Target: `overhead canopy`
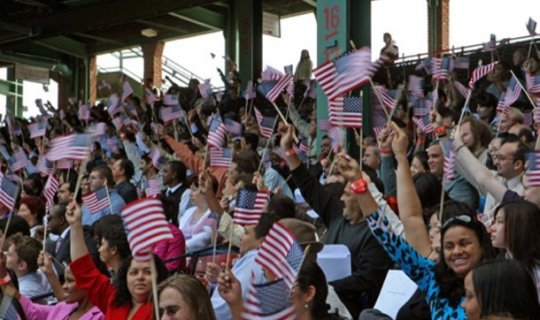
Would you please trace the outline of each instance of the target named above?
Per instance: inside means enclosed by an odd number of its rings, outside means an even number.
[[[67,56],[85,58],[90,55],[102,53],[162,40],[170,40],[214,31],[225,30],[228,26],[232,3],[228,1],[196,0],[157,0],[153,1],[141,0],[1,0],[0,5],[0,66],[13,63],[15,56],[38,60],[42,59],[42,65],[46,65],[47,60],[59,61]],[[263,11],[283,16],[291,15],[313,10],[315,2],[311,0],[264,0]],[[142,35],[141,31],[149,28],[157,34],[153,38]]]

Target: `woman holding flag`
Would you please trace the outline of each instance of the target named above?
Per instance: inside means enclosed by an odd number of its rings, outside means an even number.
[[[89,300],[102,311],[106,319],[116,320],[121,319],[153,319],[153,306],[150,297],[152,290],[152,274],[150,262],[139,262],[130,257],[124,261],[119,270],[115,284],[111,284],[110,280],[99,272],[92,260],[84,240],[81,209],[77,204],[71,203],[67,209],[66,216],[71,228],[71,254],[72,262],[70,266],[76,281],[76,285],[81,288],[87,290]],[[159,283],[167,277],[167,271],[159,259],[154,259],[157,272],[157,282]]]

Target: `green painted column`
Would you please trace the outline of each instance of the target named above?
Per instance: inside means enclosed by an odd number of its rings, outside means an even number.
[[[333,59],[347,51],[348,45],[348,0],[317,0],[317,66]],[[317,117],[318,121],[328,119],[328,100],[322,89],[318,85],[317,92]],[[317,132],[317,150],[320,150],[320,146],[322,138],[326,133],[318,129]]]
[[[244,0],[235,0],[233,5],[234,11],[236,47],[236,59],[241,78],[244,84],[250,80],[259,78],[262,71],[262,0],[242,1]]]

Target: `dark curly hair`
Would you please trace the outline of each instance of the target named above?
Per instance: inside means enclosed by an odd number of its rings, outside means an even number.
[[[133,256],[128,256],[122,263],[120,267],[117,275],[114,281],[114,284],[117,288],[115,296],[112,303],[114,307],[131,306],[132,302],[132,297],[129,291],[127,281],[127,274],[133,260]],[[158,284],[163,281],[169,276],[168,271],[162,261],[158,256],[154,255],[154,260],[155,266],[157,273],[157,277],[156,281]]]
[[[476,234],[480,244],[480,248],[482,252],[481,261],[494,258],[496,254],[492,246],[488,232],[482,222],[478,221],[474,212],[463,212],[462,214],[449,217],[443,217],[441,225],[441,248],[444,248],[444,237],[446,232],[450,229],[457,226],[461,226],[471,230]],[[465,294],[463,277],[456,274],[453,270],[449,268],[443,255],[435,268],[435,278],[439,284],[440,290],[440,296],[448,299],[451,306],[456,307],[461,303],[462,298]],[[470,219],[468,222],[461,218],[467,215]]]

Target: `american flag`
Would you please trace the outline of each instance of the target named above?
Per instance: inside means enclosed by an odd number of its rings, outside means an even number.
[[[203,223],[203,227],[205,226],[209,227],[212,231],[213,234],[216,234],[218,232],[218,228],[219,214],[215,212],[211,212],[209,216],[205,219]]]
[[[122,89],[122,101],[126,100],[127,98],[133,94],[133,90],[129,82],[127,80],[123,82]]]
[[[25,152],[22,148],[17,148],[14,152],[12,158],[13,162],[10,166],[12,171],[18,171],[24,168],[30,164],[30,162]]]
[[[494,62],[487,65],[477,67],[473,72],[471,78],[469,82],[469,88],[472,88],[476,82],[492,71],[498,62]]]
[[[283,278],[290,289],[294,285],[300,266],[303,255],[303,250],[297,242],[292,232],[279,222],[275,222],[269,232],[260,246],[255,262],[262,266],[265,270],[269,271],[278,279]]]
[[[113,124],[117,130],[120,130],[124,124],[124,120],[121,114],[120,116],[113,118],[112,121]]]
[[[102,210],[110,206],[110,200],[108,190],[105,185],[94,192],[88,194],[82,197],[82,201],[87,207],[90,213],[93,214],[97,213]]]
[[[156,179],[148,179],[147,182],[147,188],[145,189],[145,193],[146,197],[153,198],[157,196],[162,192],[160,192],[159,181]]]
[[[2,176],[0,182],[0,203],[1,203],[5,206],[11,211],[12,211],[14,206],[18,191],[17,184],[10,180],[5,176]]]
[[[270,102],[274,102],[280,96],[282,92],[290,83],[294,78],[290,75],[285,75],[276,80],[267,80],[262,82],[256,89],[267,98]]]
[[[234,137],[241,136],[242,134],[242,126],[240,123],[228,118],[225,118],[224,121],[225,125],[227,129]]]
[[[462,83],[456,80],[455,80],[453,84],[456,89],[463,97],[467,97],[469,93],[469,89],[465,87]]]
[[[454,68],[457,69],[468,69],[470,64],[470,60],[468,56],[458,56],[454,57]]]
[[[284,70],[285,74],[289,75],[293,75],[293,65],[291,64],[289,65],[284,66]]]
[[[264,209],[268,201],[269,195],[268,191],[256,190],[251,190],[243,188],[238,191],[236,202],[236,206],[234,210],[234,214],[233,219],[234,223],[244,225],[255,225],[257,224]]]
[[[263,81],[274,80],[278,80],[284,76],[284,73],[283,73],[277,69],[270,66],[267,66],[265,70],[262,73],[262,77],[261,77]]]
[[[318,119],[318,128],[322,131],[328,131],[330,127],[330,123],[328,119]]]
[[[395,100],[394,96],[396,95],[396,91],[394,90],[389,90],[385,87],[380,85],[376,85],[374,89],[375,90],[379,93],[379,97],[380,97],[385,108],[389,109],[387,110],[392,110],[395,104]]]
[[[54,139],[50,142],[50,148],[47,155],[47,158],[52,161],[56,161],[61,159],[65,159],[82,160],[86,159],[91,145],[92,140],[90,134],[71,134],[71,135],[59,137]]]
[[[163,122],[167,122],[178,119],[182,118],[182,111],[179,105],[171,105],[173,106],[163,107],[160,110],[160,116],[163,121]]]
[[[447,79],[450,69],[450,58],[447,56],[445,56],[441,58],[433,58],[433,79],[439,80],[443,80]]]
[[[250,283],[248,293],[244,305],[242,316],[245,319],[283,320],[291,320],[296,319],[295,311],[290,299],[290,292],[291,292],[283,278],[269,283],[259,284]]]
[[[209,127],[209,131],[207,139],[208,145],[218,148],[222,148],[225,142],[226,127],[222,120],[219,111],[211,118]]]
[[[507,113],[509,110],[509,104],[508,106],[505,102],[506,98],[506,92],[502,92],[498,101],[497,108],[496,106],[496,111],[499,113]]]
[[[531,152],[527,153],[527,167],[526,174],[529,186],[532,187],[540,187],[540,151],[538,150]]]
[[[517,80],[513,75],[510,79],[506,92],[504,99],[504,102],[505,106],[510,106],[516,101],[517,101],[521,93],[521,87]]]
[[[540,75],[532,75],[528,73],[526,73],[526,80],[527,90],[531,93],[540,93]]]
[[[433,58],[430,56],[428,56],[422,60],[415,68],[416,71],[423,69],[424,69],[427,74],[430,75],[432,74],[433,68]]]
[[[526,25],[527,30],[531,36],[532,36],[536,35],[536,31],[537,22],[530,17]]]
[[[153,105],[157,100],[157,98],[153,91],[148,88],[145,88],[145,93],[146,101],[149,105]]]
[[[233,155],[232,149],[228,148],[219,148],[209,147],[210,165],[212,167],[220,167],[227,168],[231,165],[232,161],[232,153]]]
[[[38,159],[37,166],[38,171],[45,175],[50,175],[53,173],[54,163],[50,161],[45,157],[47,156],[40,155]]]
[[[107,129],[107,124],[103,122],[100,122],[90,127],[89,131],[95,136],[101,136],[105,134]]]
[[[328,97],[330,101],[362,85],[368,81],[382,63],[384,59],[379,59],[374,63],[371,62],[371,48],[365,47],[340,57],[333,61],[326,62],[313,70],[314,75],[321,87]]]
[[[424,117],[416,118],[418,117],[413,117],[412,120],[424,133],[430,133],[434,131],[434,129],[429,120],[429,116],[422,116]]]
[[[127,113],[133,116],[138,117],[137,107],[134,104],[130,103],[129,104],[125,104],[125,106],[124,108],[126,112]]]
[[[540,125],[540,108],[539,103],[540,98],[537,98],[536,101],[536,108],[534,108],[533,113],[533,118],[534,124],[539,125]]]
[[[202,98],[206,99],[213,95],[211,84],[210,86],[210,80],[205,80],[203,83],[199,84],[198,88]]]
[[[414,98],[414,97],[409,101],[412,103],[413,107],[413,115],[416,117],[422,117],[427,115],[431,112],[431,108],[432,106],[431,101],[427,100],[423,98]]]
[[[161,171],[165,166],[167,163],[167,159],[161,155],[160,151],[157,147],[153,147],[151,150],[149,155],[152,160],[152,163],[155,168]]]
[[[423,97],[424,95],[423,89],[424,83],[423,78],[418,76],[413,75],[409,75],[407,89],[414,97]]]
[[[256,97],[256,93],[253,86],[253,81],[251,80],[249,81],[248,81],[246,89],[244,93],[244,98],[247,100],[253,99]]]
[[[443,169],[444,175],[444,180],[449,181],[453,180],[455,177],[455,167],[456,165],[455,160],[456,154],[451,141],[441,141],[440,143],[440,147],[442,148],[444,156],[444,165]]]
[[[277,117],[275,117],[263,116],[261,112],[256,108],[254,108],[254,110],[260,133],[263,137],[268,139],[272,136]]]
[[[483,48],[484,46],[483,51],[495,51],[497,46],[496,36],[495,34],[491,34],[490,36],[490,40],[488,43],[484,43]]]
[[[30,138],[35,138],[40,137],[45,135],[47,128],[47,122],[42,120],[35,122],[28,125],[28,129],[30,133]]]
[[[52,175],[49,175],[48,179],[44,187],[43,192],[44,195],[47,201],[46,202],[46,210],[48,211],[51,207],[53,204],[53,200],[56,193],[59,187],[59,183],[56,178]]]
[[[334,100],[329,101],[329,117],[330,123],[334,126],[343,126],[349,128],[362,128],[362,99],[359,97],[339,97]]]
[[[149,261],[152,256],[153,247],[159,242],[163,240],[171,240],[173,237],[166,219],[161,201],[157,199],[149,198],[144,198],[129,204],[122,209],[121,214],[127,233],[127,237],[134,258],[138,261]]]
[[[119,143],[118,139],[115,137],[108,137],[106,141],[107,148],[112,152],[110,153],[115,153],[119,151],[118,143]]]
[[[165,94],[163,98],[163,104],[168,106],[179,105],[178,100],[178,94]]]
[[[90,119],[90,109],[88,105],[87,104],[83,104],[79,106],[78,115],[79,119],[83,121],[86,121]]]
[[[107,110],[111,117],[112,117],[116,114],[122,111],[122,107],[119,104],[119,98],[117,94],[116,93],[112,93],[108,100],[108,106]]]

